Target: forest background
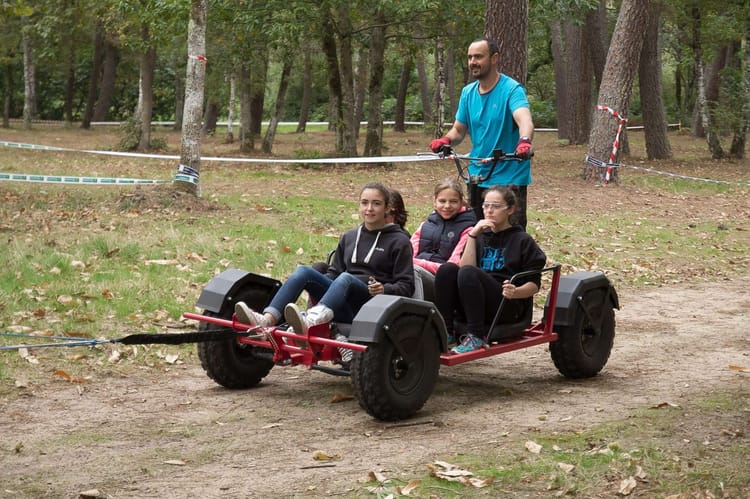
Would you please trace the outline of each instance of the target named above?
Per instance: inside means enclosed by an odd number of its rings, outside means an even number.
[[[231,142],[237,125],[239,151],[271,153],[278,121],[295,121],[301,133],[309,121],[327,121],[336,132],[336,153],[342,156],[381,156],[384,121],[400,132],[410,122],[424,123],[426,134],[438,136],[454,115],[461,88],[467,80],[465,49],[472,40],[485,34],[500,40],[501,70],[526,84],[536,127],[555,127],[563,143],[589,144],[589,155],[607,161],[618,121],[595,106],[602,103],[628,120],[627,125],[644,125],[648,158],[665,159],[671,157],[666,125],[678,125],[705,139],[713,158],[743,157],[750,112],[750,76],[747,41],[750,31],[750,4],[744,0],[639,1],[587,0],[473,0],[457,3],[437,0],[321,1],[192,0],[191,5],[172,0],[141,2],[79,0],[74,2],[17,0],[0,6],[4,29],[0,37],[0,92],[3,96],[3,127],[9,127],[12,118],[23,118],[26,128],[36,119],[61,121],[86,128],[97,122],[125,121],[118,149],[142,150],[164,146],[151,138],[151,121],[170,121],[180,130],[192,87],[185,91],[191,63],[202,65],[199,110],[200,133],[215,133],[218,120],[228,121],[227,140]],[[203,29],[200,53],[188,53],[190,30]],[[362,123],[367,127],[364,152],[356,149]],[[619,152],[629,152],[625,134]],[[262,122],[271,122],[260,141]]]

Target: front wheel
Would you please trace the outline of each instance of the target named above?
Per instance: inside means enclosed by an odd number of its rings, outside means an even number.
[[[201,364],[209,377],[222,386],[232,389],[243,389],[255,386],[268,374],[273,366],[271,358],[272,354],[270,350],[239,343],[235,337],[224,340],[197,343],[197,351]],[[243,301],[255,309],[262,307],[266,296],[263,291],[255,288],[249,288],[240,292],[237,297],[237,301]],[[233,307],[223,307],[222,313],[204,312],[207,316],[224,318],[228,320],[232,318]],[[216,325],[207,323],[200,323],[199,331],[218,331],[227,329]]]
[[[440,350],[438,333],[431,324],[425,324],[426,318],[413,315],[405,315],[396,319],[390,327],[394,337],[407,358],[401,355],[389,336],[384,336],[380,342],[369,346],[366,351],[355,353],[351,368],[352,386],[361,406],[372,416],[380,420],[389,421],[404,419],[412,416],[422,407],[434,390],[440,367]]]
[[[615,318],[614,309],[608,298],[606,290],[598,289],[589,292],[584,295],[583,303],[579,305],[587,308],[588,315],[579,309],[572,325],[557,327],[558,339],[549,345],[552,360],[560,373],[567,377],[576,379],[592,377],[599,373],[609,359],[615,336]]]

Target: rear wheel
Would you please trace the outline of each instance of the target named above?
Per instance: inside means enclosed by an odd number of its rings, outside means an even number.
[[[236,389],[250,388],[258,384],[269,372],[273,366],[272,357],[273,353],[269,350],[239,343],[235,337],[226,340],[218,341],[202,342],[197,344],[197,352],[203,368],[209,377],[219,384],[227,388]],[[256,288],[248,288],[237,294],[237,301],[243,301],[255,309],[263,307],[267,296],[263,290]],[[221,313],[205,312],[206,316],[223,318],[228,320],[232,318],[233,307],[227,307]],[[213,324],[202,322],[199,327],[199,331],[226,331],[226,328]]]
[[[425,318],[413,315],[405,315],[396,319],[390,327],[399,347],[406,353],[406,358],[400,354],[392,341],[385,335],[379,343],[370,345],[365,352],[356,352],[351,367],[352,386],[361,406],[372,416],[381,420],[390,421],[408,418],[417,412],[423,406],[434,390],[440,366],[440,349],[437,331],[431,325],[425,326]]]
[[[584,295],[581,306],[586,307],[588,315],[581,309],[578,310],[573,324],[568,326],[559,326],[555,328],[558,334],[558,339],[549,345],[552,360],[560,373],[569,378],[585,378],[594,376],[599,373],[609,359],[615,336],[615,318],[614,309],[605,289],[594,289]]]

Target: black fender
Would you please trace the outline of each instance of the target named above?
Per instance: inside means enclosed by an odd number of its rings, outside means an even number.
[[[241,290],[248,286],[261,289],[266,292],[265,306],[269,303],[281,285],[281,281],[237,269],[227,269],[210,280],[203,289],[196,304],[197,308],[223,315],[228,307],[234,308],[234,296],[238,295]],[[258,307],[257,303],[250,306]]]
[[[349,341],[361,343],[379,343],[387,333],[390,325],[397,318],[405,314],[421,316],[426,321],[430,321],[433,328],[438,332],[440,339],[441,351],[447,351],[447,330],[443,319],[433,303],[425,301],[400,296],[380,294],[373,297],[359,310],[352,323],[349,335]]]
[[[574,324],[577,314],[585,313],[599,317],[599,313],[593,314],[593,310],[581,309],[586,306],[584,296],[592,290],[602,289],[606,292],[605,303],[609,303],[612,307],[619,310],[619,299],[614,287],[606,276],[600,272],[592,272],[580,271],[560,278],[555,309],[554,326],[570,326]],[[549,295],[545,304],[544,315],[548,317]]]

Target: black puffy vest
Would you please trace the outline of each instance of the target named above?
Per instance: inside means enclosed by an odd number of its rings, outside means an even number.
[[[465,229],[476,224],[476,218],[473,210],[469,209],[458,214],[449,220],[445,220],[436,212],[431,213],[421,228],[418,252],[415,258],[442,263],[447,262],[459,241],[462,233]]]

